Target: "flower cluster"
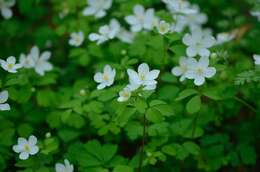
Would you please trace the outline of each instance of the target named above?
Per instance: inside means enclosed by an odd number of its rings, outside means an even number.
[[[143,63],[139,65],[138,70],[137,72],[131,69],[127,69],[127,73],[129,77],[129,83],[123,90],[119,92],[119,96],[118,101],[120,102],[127,101],[131,96],[131,92],[136,90],[141,87],[145,90],[152,90],[156,89],[157,81],[154,79],[157,79],[159,75],[160,71],[158,70],[152,70],[150,71],[148,64],[144,63]],[[97,89],[103,89],[108,86],[111,86],[114,82],[115,77],[116,75],[116,71],[110,65],[106,65],[104,68],[104,72],[103,73],[99,72],[94,75],[94,81],[100,84],[97,87]]]
[[[11,7],[15,5],[15,0],[0,0],[0,11],[2,15],[5,19],[10,19],[13,15],[13,11],[12,13]]]
[[[28,139],[21,137],[18,138],[17,145],[14,145],[13,147],[13,151],[19,154],[19,158],[22,160],[27,160],[30,156],[35,155],[39,152],[39,147],[37,144],[38,140],[34,135],[30,135]],[[64,161],[64,165],[60,163],[56,163],[55,167],[55,171],[58,172],[73,172],[74,170],[74,168],[72,164],[66,159]]]
[[[21,54],[20,59],[20,64],[25,68],[34,68],[35,72],[42,76],[48,71],[51,71],[53,68],[52,64],[48,62],[51,56],[51,52],[47,51],[45,51],[42,53],[40,53],[39,49],[37,46],[33,46],[31,49],[29,54],[27,55]]]

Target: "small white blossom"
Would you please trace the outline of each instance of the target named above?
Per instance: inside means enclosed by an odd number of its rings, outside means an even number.
[[[97,18],[101,18],[105,16],[106,15],[106,11],[110,8],[111,8],[112,4],[112,0],[87,0],[88,3],[88,7],[85,8],[83,12],[83,15],[86,16],[94,15]]]
[[[16,70],[22,68],[22,65],[20,64],[16,64],[16,58],[12,56],[11,56],[9,57],[8,57],[6,61],[2,60],[0,60],[1,66],[3,69],[11,73],[15,73],[18,71]]]
[[[19,63],[25,68],[33,68],[35,66],[35,62],[33,58],[30,56],[26,56],[25,54],[21,54],[19,59]]]
[[[186,14],[192,14],[196,13],[196,10],[192,9],[189,2],[185,0],[162,0],[162,2],[163,2],[167,5],[167,9],[168,8],[170,12],[175,14],[175,13],[179,14],[177,13]]]
[[[228,42],[234,39],[235,37],[235,32],[227,33],[229,32],[225,32],[217,34],[216,39],[216,43],[214,44],[218,45]]]
[[[135,71],[131,69],[128,69],[127,71],[129,78],[129,82],[131,83],[127,86],[132,90],[134,90],[140,87],[140,86],[144,86],[143,90],[152,90],[156,89],[157,82],[155,79],[159,76],[160,70],[151,70],[150,72],[148,64],[144,63],[141,63],[138,68],[138,72]]]
[[[142,29],[147,30],[152,30],[154,26],[156,19],[156,18],[154,15],[154,9],[149,9],[145,10],[143,6],[139,4],[138,4],[136,5],[135,5],[133,10],[134,14],[135,15],[130,15],[125,17],[126,22],[131,25],[131,31],[136,32],[138,32],[142,30]]]
[[[60,163],[56,163],[55,166],[55,171],[58,172],[73,172],[74,170],[74,168],[72,164],[70,164],[70,163],[66,158],[64,161],[64,164]]]
[[[157,29],[159,33],[163,35],[168,33],[170,31],[171,25],[165,21],[162,20],[162,22],[161,20],[157,26]]]
[[[195,62],[196,64],[196,59],[195,59],[191,57],[181,57],[179,61],[179,66],[173,68],[172,71],[171,71],[173,75],[177,76],[181,76],[180,79],[180,81],[184,81],[187,77],[186,76],[188,71],[190,70],[192,64],[193,65]]]
[[[256,65],[260,65],[260,55],[256,54],[254,55],[253,56],[254,60]]]
[[[215,44],[215,38],[207,33],[204,32],[199,29],[194,29],[191,34],[188,33],[184,35],[183,39],[183,43],[189,47],[186,50],[186,52],[189,57],[193,57],[197,55],[204,56],[208,57],[210,55],[210,51],[207,49],[211,47]]]
[[[119,96],[117,100],[119,101],[117,102],[123,102],[128,100],[131,96],[131,89],[129,87],[125,87],[122,91],[119,92]]]
[[[126,30],[122,28],[121,28],[120,32],[117,34],[117,38],[122,41],[122,42],[131,44],[133,42],[135,35],[134,33]]]
[[[15,5],[15,0],[0,0],[0,9],[2,16],[6,19],[10,19],[12,17],[13,13],[11,9],[10,8]]]
[[[81,44],[82,46],[82,44],[84,40],[84,33],[81,31],[77,32],[75,32],[71,33],[69,43],[71,46],[79,47]]]
[[[213,67],[209,67],[209,58],[207,57],[201,57],[199,61],[195,61],[191,66],[190,70],[186,73],[186,77],[189,79],[194,79],[194,84],[198,86],[202,86],[205,81],[205,78],[209,78],[213,77],[216,73],[216,69]]]
[[[260,20],[260,11],[252,11],[250,12],[252,16],[256,17],[259,22]]]
[[[5,90],[1,92],[0,93],[0,111],[6,111],[10,110],[10,107],[8,103],[5,102],[8,100],[8,92],[9,91]]]
[[[51,52],[47,51],[44,51],[41,55],[39,49],[37,46],[33,46],[27,58],[32,58],[34,61],[35,65],[33,66],[35,70],[35,72],[42,76],[44,75],[46,71],[51,71],[53,68],[52,64],[48,62],[48,61],[51,56]]]
[[[99,29],[99,33],[91,33],[89,36],[89,40],[93,41],[97,41],[97,43],[98,45],[107,41],[108,40],[115,38],[120,31],[120,26],[119,22],[115,19],[112,19],[109,24],[110,25],[105,25],[100,27]]]
[[[103,89],[108,86],[110,86],[114,83],[114,79],[116,74],[116,70],[114,69],[109,65],[105,65],[103,72],[104,73],[99,72],[94,75],[94,78],[95,82],[100,83],[97,87],[97,89]]]
[[[39,149],[37,145],[36,146],[37,142],[37,138],[35,136],[31,135],[27,141],[25,138],[19,137],[18,140],[18,144],[13,146],[13,150],[17,153],[19,153],[19,158],[23,160],[24,160],[28,159],[30,155],[34,155],[38,153]]]

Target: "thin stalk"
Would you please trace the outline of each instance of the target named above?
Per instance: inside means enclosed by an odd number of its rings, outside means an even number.
[[[255,112],[257,111],[255,108],[244,100],[236,96],[235,95],[234,99],[239,102],[252,111]]]
[[[146,117],[144,113],[143,120],[144,121],[143,128],[143,134],[141,146],[140,152],[140,156],[139,163],[138,172],[142,172],[142,168],[144,156],[145,152],[144,151],[145,142],[146,134]]]

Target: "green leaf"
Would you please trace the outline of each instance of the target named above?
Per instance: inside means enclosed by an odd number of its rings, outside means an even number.
[[[174,100],[178,101],[182,100],[190,96],[198,93],[196,90],[192,89],[188,89],[184,90],[180,93],[179,94],[177,98]]]
[[[254,165],[256,162],[256,152],[253,147],[247,145],[243,145],[239,147],[239,151],[240,155],[241,158],[243,163],[247,165]]]
[[[194,96],[194,97],[190,99],[188,103],[186,105],[186,109],[188,113],[193,114],[199,112],[199,111],[201,107],[201,101],[200,96]]]
[[[131,167],[124,165],[119,165],[115,167],[113,171],[114,172],[134,172],[134,171]]]
[[[147,110],[146,117],[148,120],[149,121],[153,122],[154,123],[159,123],[163,121],[164,119],[164,118],[161,113],[157,110],[153,108],[150,108]]]
[[[162,147],[162,151],[167,154],[173,156],[175,156],[177,151],[176,149],[176,145],[172,144],[167,145]]]
[[[189,153],[194,155],[198,155],[200,151],[200,147],[196,144],[193,142],[187,141],[189,142],[185,142],[183,145],[183,146]]]

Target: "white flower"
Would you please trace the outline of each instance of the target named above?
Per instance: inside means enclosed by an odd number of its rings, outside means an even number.
[[[53,69],[53,68],[52,64],[48,62],[49,59],[51,55],[51,52],[47,51],[46,51],[41,54],[40,55],[39,48],[37,46],[33,46],[30,52],[30,53],[27,58],[31,58],[33,59],[35,64],[34,66],[35,72],[42,76],[44,75],[46,71],[49,71]]]
[[[106,10],[108,10],[112,5],[112,0],[89,0],[87,1],[89,6],[84,9],[83,14],[85,16],[93,15],[97,18],[101,18],[105,16],[106,14]]]
[[[15,5],[15,0],[0,0],[0,10],[2,15],[5,19],[9,19],[11,18],[13,14],[11,9],[10,8]]]
[[[215,45],[219,45],[230,41],[234,39],[235,37],[235,33],[234,32],[228,33],[229,32],[225,32],[217,34],[216,38],[216,42]]]
[[[143,29],[148,30],[152,30],[154,26],[155,20],[156,22],[156,18],[154,15],[154,9],[150,9],[152,8],[145,10],[144,7],[142,5],[136,4],[138,5],[135,5],[133,10],[134,14],[135,15],[130,15],[125,17],[126,22],[131,25],[131,31],[136,32],[138,32],[142,30]]]
[[[130,32],[122,28],[121,28],[120,32],[117,34],[117,38],[123,42],[128,43],[129,43],[129,44],[133,42],[135,35],[133,32]]]
[[[196,13],[196,10],[195,10],[190,7],[190,3],[188,1],[184,0],[161,0],[167,5],[167,9],[168,8],[170,12],[176,14],[174,13],[188,14],[192,14]]]
[[[119,96],[117,100],[120,102],[123,102],[128,100],[131,96],[131,89],[129,87],[125,87],[122,91],[119,92]]]
[[[8,103],[5,102],[8,100],[8,91],[4,90],[5,91],[0,92],[0,111],[6,111],[10,110],[10,107]]]
[[[35,136],[31,135],[27,141],[25,138],[19,137],[18,140],[18,144],[13,146],[13,149],[15,152],[20,154],[19,157],[20,159],[25,160],[29,158],[29,155],[36,155],[34,154],[38,153],[39,149],[37,145],[36,146],[37,142],[37,138]]]
[[[89,36],[89,40],[93,41],[97,41],[97,44],[100,44],[110,39],[111,39],[115,38],[120,31],[120,26],[119,22],[115,19],[112,19],[109,24],[110,25],[105,25],[100,27],[99,29],[99,33],[91,33]]]
[[[207,49],[211,47],[215,44],[215,38],[207,33],[202,32],[200,29],[194,29],[191,34],[185,34],[183,38],[183,43],[189,47],[186,50],[186,52],[189,57],[193,57],[197,55],[204,56],[208,57],[210,55],[210,51]]]
[[[193,65],[195,62],[196,64],[196,59],[189,57],[181,57],[179,61],[179,63],[180,65],[176,67],[173,68],[171,72],[172,72],[173,75],[177,76],[181,76],[180,79],[180,81],[184,81],[186,78],[187,73],[190,69],[192,64]]]
[[[99,72],[94,75],[94,78],[95,82],[100,83],[97,87],[97,89],[103,89],[108,86],[110,86],[114,83],[114,79],[116,74],[116,70],[114,69],[109,65],[105,65],[103,72],[104,73]]]
[[[0,60],[1,66],[3,69],[11,73],[16,73],[17,71],[17,69],[22,68],[22,65],[20,64],[16,64],[16,60],[15,57],[11,56],[9,57],[8,57],[6,61],[2,60]]]
[[[145,63],[143,63],[139,65],[138,69],[138,73],[135,71],[131,69],[128,69],[127,71],[129,78],[129,82],[131,83],[127,86],[132,90],[134,90],[140,87],[140,86],[144,86],[143,90],[153,90],[156,88],[157,82],[155,79],[159,76],[160,71],[158,70],[153,70],[149,71],[149,66]]]
[[[254,55],[253,56],[254,60],[256,65],[260,65],[260,55],[256,54]]]
[[[84,40],[84,33],[81,31],[77,32],[75,32],[71,33],[69,43],[71,46],[79,47],[83,42]]]
[[[162,22],[161,20],[157,26],[157,29],[159,33],[163,35],[168,33],[170,30],[171,25],[165,21],[163,19]]]
[[[66,158],[64,161],[64,164],[58,163],[55,164],[55,171],[58,172],[73,172],[74,170],[74,168],[72,164],[70,164],[70,163]]]
[[[209,58],[207,57],[201,57],[199,61],[195,61],[194,64],[191,65],[191,69],[186,73],[186,77],[189,79],[194,79],[194,84],[198,86],[202,86],[205,81],[205,78],[209,78],[213,77],[216,73],[216,69],[213,67],[208,67],[209,65]]]
[[[250,11],[251,15],[257,17],[258,21],[260,21],[260,11],[251,11],[251,13]]]
[[[33,58],[30,56],[26,56],[25,54],[21,54],[19,59],[19,63],[25,68],[33,68],[35,66],[35,62]]]

